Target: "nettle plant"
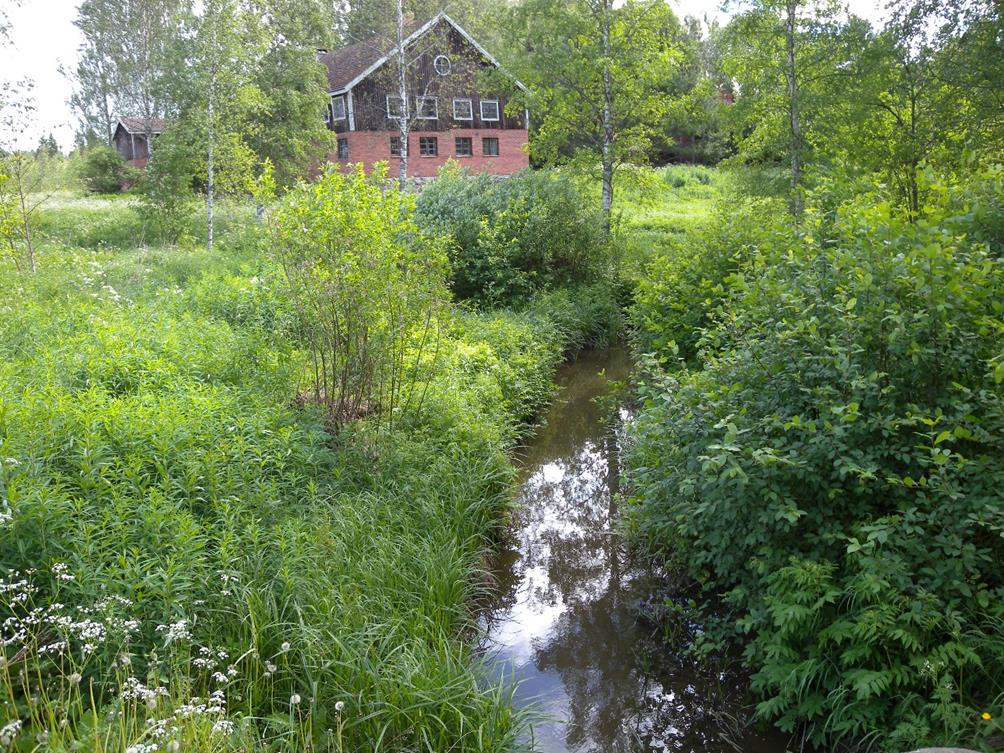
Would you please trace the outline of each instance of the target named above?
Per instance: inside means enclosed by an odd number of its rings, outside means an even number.
[[[176,752],[181,750],[226,751],[239,749],[310,750],[318,739],[327,739],[328,750],[342,751],[343,703],[336,704],[332,728],[322,733],[313,729],[315,712],[313,701],[294,693],[288,697],[288,715],[260,719],[250,710],[254,700],[285,692],[290,671],[290,643],[283,643],[275,654],[265,658],[253,646],[236,657],[223,648],[197,642],[190,619],[183,618],[153,627],[156,643],[143,639],[150,626],[132,616],[141,612],[131,600],[115,595],[105,596],[86,607],[71,607],[60,602],[62,588],[75,580],[67,565],[55,562],[46,573],[10,571],[0,582],[0,604],[7,616],[0,627],[0,714],[0,750],[35,749],[129,753]],[[234,586],[231,576],[223,573],[221,596]]]
[[[443,239],[423,233],[414,220],[414,196],[391,188],[383,165],[367,176],[360,165],[348,174],[331,167],[315,182],[298,186],[276,205],[269,218],[273,248],[286,274],[290,295],[300,317],[300,332],[310,352],[311,399],[325,407],[330,419],[337,427],[364,415],[376,414],[393,424],[395,416],[421,410],[425,387],[435,370],[440,340],[440,316],[450,300],[447,285],[448,264]]]

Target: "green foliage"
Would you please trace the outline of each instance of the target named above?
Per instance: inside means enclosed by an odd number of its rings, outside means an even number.
[[[589,206],[567,175],[525,171],[502,181],[487,175],[469,176],[458,170],[445,169],[434,183],[424,189],[418,197],[416,220],[427,232],[448,235],[453,291],[459,299],[470,299],[489,306],[525,304],[536,292],[574,284],[593,282],[610,273],[609,253],[600,213]]]
[[[721,206],[711,220],[691,233],[666,238],[659,250],[647,263],[637,283],[631,314],[633,345],[638,352],[654,354],[664,366],[681,360],[690,361],[695,358],[703,331],[728,293],[730,276],[758,252],[760,245],[769,240],[774,232],[768,219],[779,207],[768,202]],[[666,179],[682,181],[682,177],[670,172]]]
[[[11,613],[27,619],[34,605],[46,611],[21,632],[7,625],[1,675],[3,719],[23,721],[13,745],[30,746],[46,732],[52,747],[121,752],[132,745],[182,746],[207,751],[398,750],[510,751],[522,721],[511,705],[508,688],[488,681],[466,640],[484,550],[505,527],[512,469],[505,455],[551,393],[550,373],[568,346],[600,337],[613,304],[593,301],[601,291],[558,292],[525,313],[440,313],[439,355],[414,371],[415,339],[400,355],[422,384],[424,399],[388,429],[368,418],[331,437],[322,412],[292,400],[312,359],[302,348],[303,312],[289,296],[282,271],[261,252],[270,239],[252,228],[225,236],[213,252],[107,245],[91,252],[52,241],[80,219],[115,233],[136,223],[125,198],[59,203],[46,209],[47,240],[38,274],[0,274],[0,528],[0,565],[9,583],[31,568],[30,584],[1,590]],[[274,214],[315,220],[327,262],[348,261],[350,250],[338,244],[363,216],[367,234],[354,234],[358,261],[381,261],[389,280],[434,262],[442,271],[442,253],[416,238],[407,216],[408,196],[382,194],[380,184],[357,175],[323,180],[291,196]],[[422,251],[433,255],[419,264],[386,269]],[[34,699],[17,678],[21,666],[29,668]]]
[[[130,170],[123,157],[113,148],[106,146],[96,146],[86,151],[79,168],[80,178],[88,190],[95,193],[109,194],[122,191],[123,187],[134,182],[138,179],[139,173]]]
[[[804,235],[766,232],[748,249],[741,233],[708,263],[729,259],[730,276],[712,268],[708,279],[724,279],[719,304],[705,307],[699,363],[670,376],[654,365],[646,384],[631,456],[635,489],[630,525],[658,551],[677,555],[708,588],[726,590],[738,631],[749,634],[746,655],[761,702],[757,712],[787,730],[804,729],[810,740],[826,749],[866,739],[891,752],[929,744],[971,743],[983,730],[978,713],[999,703],[1004,662],[1000,633],[1004,612],[1004,521],[999,490],[1004,480],[1004,372],[1000,345],[1004,324],[1004,271],[997,251],[974,231],[987,210],[976,198],[1001,194],[1000,172],[994,169],[960,189],[930,184],[924,221],[911,223],[880,197],[865,194],[832,206],[823,195],[812,197]],[[681,310],[665,315],[667,301],[700,306],[706,290],[688,283],[687,266],[663,288],[652,286],[634,307],[637,320],[688,324]],[[673,358],[671,345],[656,356]]]
[[[413,196],[388,188],[385,171],[376,170],[368,178],[361,165],[347,175],[332,167],[315,183],[300,185],[270,213],[271,240],[276,259],[282,265],[312,356],[312,390],[314,399],[326,407],[334,424],[344,424],[372,411],[393,420],[395,408],[411,408],[420,371],[430,367],[427,358],[438,340],[439,314],[448,297],[446,285],[447,259],[440,239],[422,233],[413,218]]]
[[[196,207],[195,176],[199,168],[192,134],[181,128],[170,128],[157,139],[156,149],[148,162],[139,189],[141,201],[140,208],[141,215],[154,234],[174,243],[193,237],[190,232],[187,220]]]

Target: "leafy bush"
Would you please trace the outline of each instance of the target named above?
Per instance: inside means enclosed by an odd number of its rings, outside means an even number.
[[[733,205],[719,211],[711,222],[688,235],[665,238],[659,253],[649,260],[636,286],[634,303],[630,310],[633,344],[638,352],[654,354],[664,365],[679,360],[690,361],[696,356],[698,343],[711,315],[728,295],[730,277],[755,255],[760,244],[768,241],[773,231],[770,218],[777,208],[770,204],[747,203],[737,207]]]
[[[396,405],[411,403],[411,394],[426,356],[420,344],[434,341],[439,312],[449,296],[446,287],[446,257],[439,240],[421,233],[412,218],[413,198],[408,194],[388,189],[385,171],[376,170],[367,178],[361,165],[347,175],[331,167],[316,182],[296,187],[270,214],[269,222],[276,260],[281,264],[312,355],[312,388],[315,400],[325,405],[333,422],[343,424],[369,411],[392,416]]]
[[[874,196],[856,200],[812,224],[801,237],[768,234],[736,269],[705,333],[699,365],[670,376],[655,367],[646,385],[631,456],[635,489],[630,525],[658,551],[679,556],[708,588],[727,590],[727,601],[738,611],[736,627],[750,636],[747,651],[761,715],[790,731],[799,727],[822,748],[868,739],[889,752],[931,743],[971,743],[983,730],[980,711],[1001,713],[1004,671],[1004,512],[999,491],[1004,480],[1004,395],[1001,338],[1004,328],[1004,266],[986,242],[967,235],[982,210],[963,197],[1001,195],[998,172],[988,177],[991,187],[941,191],[943,202],[927,207],[928,218],[911,225]],[[638,315],[661,318],[659,297],[640,298]]]
[[[80,178],[88,190],[94,193],[108,194],[121,192],[124,187],[137,181],[141,173],[129,166],[119,152],[110,146],[97,146],[87,150],[79,166]]]
[[[502,180],[484,174],[474,177],[448,167],[418,197],[416,221],[429,232],[449,236],[453,291],[457,297],[495,306],[525,304],[535,292],[567,285],[592,282],[609,273],[609,254],[600,213],[581,195],[570,178],[554,173],[527,170]]]

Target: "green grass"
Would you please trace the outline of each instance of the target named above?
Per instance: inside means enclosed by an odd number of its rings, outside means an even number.
[[[506,523],[512,470],[506,453],[550,394],[550,375],[566,348],[607,338],[615,307],[578,305],[573,294],[525,313],[449,313],[442,322],[441,356],[420,410],[393,431],[367,420],[332,436],[320,414],[296,400],[305,388],[295,320],[279,276],[245,225],[251,209],[234,207],[217,248],[144,246],[132,200],[61,197],[46,209],[38,274],[21,276],[6,266],[0,272],[0,568],[7,573],[0,594],[8,613],[0,674],[0,718],[24,722],[14,744],[28,746],[41,735],[52,750],[188,750],[509,751],[522,722],[509,703],[510,688],[488,684],[464,635],[471,629],[480,563]]]

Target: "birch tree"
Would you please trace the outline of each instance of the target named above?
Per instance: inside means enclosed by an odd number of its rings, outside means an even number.
[[[601,177],[601,207],[609,227],[616,172],[621,165],[645,160],[671,101],[666,95],[667,82],[680,59],[679,24],[666,3],[656,0],[631,0],[615,7],[613,0],[529,0],[514,11],[512,27],[516,36],[511,66],[514,75],[528,85],[533,95],[515,94],[512,107],[529,107],[537,130],[530,146],[537,160],[599,162]]]

